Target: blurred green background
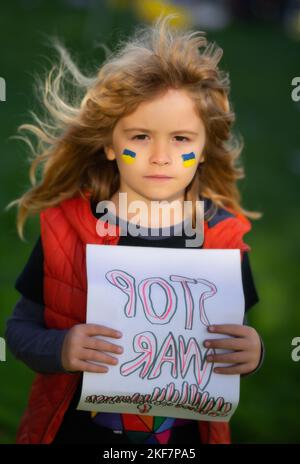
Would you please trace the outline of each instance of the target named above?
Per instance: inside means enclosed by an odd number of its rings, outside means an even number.
[[[253,229],[245,240],[252,248],[251,261],[260,301],[249,313],[249,321],[263,337],[266,348],[265,366],[256,374],[241,380],[240,404],[231,422],[233,443],[273,443],[300,442],[299,414],[300,410],[300,364],[291,360],[292,339],[300,335],[299,276],[300,249],[299,245],[300,229],[299,205],[300,197],[300,104],[291,99],[292,78],[300,75],[300,41],[288,35],[279,21],[247,21],[233,20],[228,27],[208,30],[208,39],[216,41],[225,51],[220,67],[230,72],[232,88],[231,97],[237,116],[236,130],[244,136],[245,146],[242,157],[247,176],[240,183],[244,207],[265,213],[261,220],[253,222]],[[39,232],[38,219],[31,219],[25,228],[26,242],[21,242],[17,235],[15,225],[16,210],[4,211],[6,204],[18,196],[29,186],[28,175],[27,149],[22,142],[8,139],[17,132],[17,125],[30,121],[29,110],[40,111],[33,87],[35,74],[40,74],[50,67],[49,59],[53,58],[53,52],[46,45],[46,35],[56,35],[63,40],[83,70],[92,71],[104,58],[103,50],[94,46],[101,41],[112,47],[121,38],[125,38],[139,21],[151,21],[159,11],[159,2],[140,2],[137,13],[136,2],[122,1],[90,1],[90,8],[70,7],[71,2],[11,0],[0,4],[0,76],[6,80],[7,102],[0,102],[0,151],[1,155],[0,186],[1,234],[0,238],[1,264],[0,336],[4,336],[5,322],[18,298],[13,284],[26,262]],[[0,362],[0,443],[13,443],[18,422],[25,407],[29,388],[34,374],[7,351],[7,362]]]

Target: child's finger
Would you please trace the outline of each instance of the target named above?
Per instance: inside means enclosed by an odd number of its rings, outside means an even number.
[[[84,344],[84,347],[87,348],[100,351],[111,352],[116,354],[120,354],[124,351],[123,347],[114,344],[106,341],[91,337],[87,337],[87,338]]]
[[[121,332],[111,328],[104,326],[96,324],[86,324],[86,334],[90,336],[95,336],[100,335],[115,338],[119,338],[123,337]]]
[[[84,361],[78,361],[77,370],[84,372],[99,373],[103,373],[101,374],[107,373],[109,369],[108,368],[107,366],[103,366],[95,363]]]
[[[239,375],[247,373],[249,371],[248,364],[244,363],[245,364],[241,364],[225,367],[218,367],[213,369],[214,373],[226,375],[234,375],[238,374]]]
[[[80,359],[86,361],[93,361],[102,363],[106,364],[115,365],[119,363],[118,359],[111,356],[103,352],[97,351],[98,350],[83,349],[81,354]]]
[[[204,346],[207,347],[212,348],[216,348],[232,350],[242,350],[247,348],[246,344],[245,339],[241,338],[227,338],[223,339],[213,339],[205,340],[204,342]]]
[[[211,354],[205,358],[209,362],[217,362],[224,363],[237,364],[244,363],[247,359],[247,354],[244,352],[236,352],[232,353],[218,354],[213,355]]]
[[[243,325],[235,324],[224,324],[218,325],[214,324],[214,325],[208,327],[208,331],[211,333],[215,333],[224,334],[230,335],[238,337],[244,337],[247,335],[247,331],[248,327]]]

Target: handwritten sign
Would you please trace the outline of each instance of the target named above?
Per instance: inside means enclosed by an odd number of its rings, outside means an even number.
[[[223,364],[206,362],[208,354],[226,352],[204,347],[202,342],[209,338],[224,338],[224,335],[210,334],[207,330],[207,325],[228,323],[243,324],[244,297],[242,284],[240,250],[171,249],[167,248],[95,245],[87,245],[87,270],[88,280],[87,323],[102,324],[123,332],[123,337],[117,342],[124,347],[124,352],[118,357],[119,365],[109,367],[109,372],[104,374],[84,373],[82,393],[78,409],[94,411],[143,414],[203,420],[228,421],[236,408],[239,400],[239,376],[215,374],[212,369]]]

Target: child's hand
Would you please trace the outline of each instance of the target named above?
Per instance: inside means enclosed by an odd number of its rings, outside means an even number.
[[[259,363],[261,352],[261,343],[259,335],[254,328],[245,325],[229,324],[209,326],[208,331],[211,333],[216,333],[233,336],[231,338],[215,339],[206,340],[204,343],[204,347],[232,350],[232,353],[211,355],[206,358],[210,362],[230,363],[228,367],[218,367],[214,369],[214,372],[221,374],[233,375],[234,374],[246,374],[255,370]]]
[[[96,338],[95,336],[101,336],[116,338],[122,337],[121,333],[113,329],[99,325],[93,324],[79,324],[72,327],[67,333],[63,343],[61,357],[63,368],[67,371],[82,371],[98,373],[104,373],[108,371],[108,367],[104,364],[116,365],[119,361],[114,357],[110,356],[107,352],[111,353],[120,354],[123,352],[123,348],[108,341]],[[101,362],[101,366],[90,361]]]

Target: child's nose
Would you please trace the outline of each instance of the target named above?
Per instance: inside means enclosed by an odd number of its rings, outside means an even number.
[[[169,149],[165,143],[157,143],[153,145],[151,152],[150,159],[150,163],[153,164],[163,165],[168,164],[172,161],[170,156]]]

